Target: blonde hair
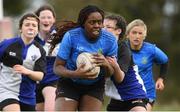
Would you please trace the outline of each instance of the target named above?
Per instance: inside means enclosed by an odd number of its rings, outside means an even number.
[[[139,19],[136,19],[134,20],[127,25],[126,32],[126,37],[129,38],[127,36],[131,29],[136,26],[143,26],[144,28],[144,33],[143,31],[144,37],[144,39],[147,35],[147,27],[145,23],[144,24],[143,20]]]

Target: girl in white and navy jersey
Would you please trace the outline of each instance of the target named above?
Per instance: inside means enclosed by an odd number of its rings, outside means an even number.
[[[44,50],[34,39],[38,32],[39,20],[37,16],[35,14],[31,13],[27,13],[21,18],[19,24],[20,34],[21,35],[14,38],[5,40],[0,43],[0,62],[2,67],[0,70],[0,110],[5,111],[35,111],[36,98],[35,95],[36,81],[41,81],[44,75],[46,59],[45,56],[45,52]]]
[[[126,22],[124,18],[120,16],[116,15],[111,15],[106,17],[104,21],[104,25],[105,29],[114,34],[118,42],[118,55],[117,59],[108,57],[106,58],[110,61],[109,62],[114,69],[114,73],[111,77],[106,80],[105,91],[106,95],[110,97],[111,98],[110,102],[107,107],[108,112],[109,111],[146,111],[146,91],[142,80],[139,74],[138,73],[138,69],[137,65],[135,65],[133,61],[131,52],[128,46],[127,41],[122,41],[123,35],[125,34],[126,28]]]
[[[46,52],[46,61],[47,59],[46,68],[46,73],[43,79],[37,84],[36,93],[36,110],[39,111],[54,111],[55,99],[55,94],[57,82],[59,78],[59,76],[55,75],[53,71],[53,67],[56,56],[57,53],[56,53],[59,46],[60,45],[56,45],[56,48],[53,49],[52,52],[50,50],[51,48],[49,43],[47,42],[50,37],[51,31],[52,27],[55,22],[56,15],[54,9],[49,5],[43,5],[37,9],[35,13],[39,17],[40,21],[40,29],[38,34],[35,38],[36,41],[42,45]],[[52,105],[49,105],[50,104]]]

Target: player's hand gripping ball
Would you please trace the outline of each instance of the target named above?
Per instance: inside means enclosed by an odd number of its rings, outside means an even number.
[[[91,72],[96,74],[97,77],[100,71],[100,67],[99,66],[95,66],[94,62],[93,64],[94,59],[92,57],[94,56],[92,54],[85,52],[82,53],[78,55],[80,56],[77,57],[76,64],[78,68],[81,64],[85,64],[86,65],[82,68],[85,70],[87,70],[91,69],[90,73]]]

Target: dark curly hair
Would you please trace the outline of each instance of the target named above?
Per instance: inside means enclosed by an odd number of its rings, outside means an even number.
[[[39,30],[39,25],[40,19],[39,21],[38,15],[37,17],[34,13],[30,12],[31,13],[25,13],[21,18],[19,21],[19,29],[21,29],[23,24],[24,20],[30,18],[35,18],[38,23],[38,28]]]
[[[119,15],[109,15],[105,17],[105,19],[114,20],[117,22],[116,25],[116,27],[121,29],[122,31],[120,35],[119,36],[119,40],[123,40],[124,38],[124,37],[126,30],[127,23],[124,17],[123,17]]]
[[[98,6],[91,5],[89,5],[80,10],[78,18],[78,20],[77,20],[79,25],[82,27],[84,27],[84,24],[90,14],[94,12],[99,12],[101,15],[104,21],[104,11],[97,7]]]

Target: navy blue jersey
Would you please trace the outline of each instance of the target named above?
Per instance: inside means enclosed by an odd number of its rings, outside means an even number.
[[[44,40],[42,40],[38,35],[37,37],[36,35],[35,40],[42,45],[46,52],[46,61],[47,59],[46,68],[46,73],[42,80],[38,83],[43,84],[47,84],[58,80],[59,79],[59,75],[58,77],[55,73],[54,75],[53,68],[53,67],[56,56],[57,53],[55,53],[54,52],[55,52],[59,49],[57,48],[59,46],[57,44],[57,47],[56,46],[53,51],[54,54],[50,56],[48,56],[49,51],[50,47],[50,44],[48,43]]]
[[[118,51],[118,60],[117,60],[119,65],[121,69],[125,74],[125,76],[122,82],[121,83],[117,83],[114,78],[112,75],[112,77],[107,79],[106,81],[105,90],[106,95],[112,98],[113,99],[124,101],[136,99],[142,99],[146,98],[146,91],[142,80],[139,74],[138,73],[138,69],[137,65],[134,64],[131,53],[130,48],[129,50],[128,45],[126,42],[122,42],[119,44]]]
[[[147,91],[148,98],[153,99],[153,101],[156,97],[156,93],[155,84],[153,77],[153,65],[154,63],[159,65],[164,64],[168,62],[168,58],[166,54],[164,52],[154,45],[147,42],[143,42],[143,44],[140,50],[137,51],[133,50],[132,51],[134,61],[137,66],[138,64],[139,73],[143,80],[145,85],[145,87]]]
[[[34,41],[28,45],[25,45],[23,41],[20,37],[9,39],[4,41],[0,43],[0,62],[2,67],[0,71],[0,102],[7,99],[11,98],[16,99],[21,102],[27,104],[34,105],[36,104],[35,95],[36,81],[32,80],[28,76],[17,73],[15,73],[12,67],[17,64],[18,64],[22,65],[28,69],[35,71],[39,71],[45,73],[45,66],[46,62],[45,53],[44,49],[35,41]]]

